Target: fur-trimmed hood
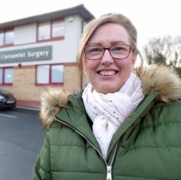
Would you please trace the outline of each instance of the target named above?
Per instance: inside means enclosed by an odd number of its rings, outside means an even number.
[[[181,97],[181,80],[177,74],[168,67],[159,65],[151,65],[146,67],[138,69],[135,72],[141,80],[142,81],[143,91],[145,95],[147,95],[151,92],[156,91],[158,94],[156,98],[157,101],[170,102],[168,101],[174,100]],[[49,89],[43,93],[41,97],[41,106],[40,117],[45,127],[49,126],[52,122],[54,118],[54,115],[63,107],[67,107],[67,99],[68,93],[61,89],[59,90]]]

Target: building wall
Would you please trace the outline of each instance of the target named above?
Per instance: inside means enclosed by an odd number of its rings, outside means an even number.
[[[55,85],[51,85],[45,86],[36,85],[36,66],[27,66],[15,67],[14,70],[14,82],[12,87],[8,86],[5,87],[8,91],[13,92],[15,96],[17,99],[17,105],[22,106],[40,107],[40,99],[42,92],[46,91],[48,87],[54,88],[56,89],[63,88],[68,92],[75,92],[80,90],[80,85],[81,81],[80,77],[80,73],[77,67],[77,63],[70,63],[64,65],[64,84],[60,86]]]
[[[21,26],[15,27],[15,33],[14,46],[8,47],[4,47],[0,49],[2,51],[8,51],[21,49],[28,48],[39,47],[51,45],[53,50],[53,57],[51,61],[38,61],[26,62],[22,62],[22,65],[46,64],[63,63],[76,62],[76,56],[79,45],[82,29],[82,25],[83,19],[79,16],[70,16],[73,18],[73,22],[68,19],[71,17],[66,17],[65,20],[65,35],[63,40],[54,41],[40,42],[36,43],[36,33],[37,29],[36,24],[32,24]],[[16,65],[20,64],[15,62],[10,64],[12,66],[18,66]],[[1,64],[1,67],[9,65],[8,61],[7,64]]]
[[[41,86],[36,84],[36,65],[45,64],[64,64],[64,85],[55,85],[50,87],[55,88],[63,88],[70,92],[77,91],[81,89],[81,78],[80,73],[77,67],[77,63],[76,56],[78,48],[82,30],[83,19],[78,15],[76,16],[69,16],[65,18],[65,34],[64,39],[56,41],[50,41],[38,43],[36,41],[36,34],[37,28],[35,23],[16,27],[14,28],[15,36],[14,46],[1,48],[0,51],[8,51],[29,48],[45,46],[49,45],[52,46],[52,60],[31,61],[18,63],[20,62],[7,63],[1,64],[0,67],[9,67],[7,66],[13,67],[13,86],[4,86],[8,91],[13,92],[17,99],[17,105],[24,106],[36,107],[40,107],[40,97],[42,92],[46,90],[47,86]]]

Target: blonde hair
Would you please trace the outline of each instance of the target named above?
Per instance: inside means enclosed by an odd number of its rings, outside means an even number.
[[[135,53],[140,55],[142,61],[142,59],[141,55],[137,47],[137,31],[135,27],[132,23],[128,18],[121,14],[115,13],[110,13],[101,16],[98,18],[94,19],[87,24],[84,29],[81,40],[80,39],[80,44],[77,56],[77,60],[79,63],[79,68],[82,74],[83,72],[83,50],[85,46],[94,33],[100,26],[105,24],[108,23],[113,23],[118,24],[124,27],[127,32],[129,36],[129,40],[131,45],[135,50]]]

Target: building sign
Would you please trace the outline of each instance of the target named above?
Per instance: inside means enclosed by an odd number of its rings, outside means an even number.
[[[7,51],[0,51],[0,63],[8,63],[23,62],[38,61],[51,60],[52,58],[52,46],[41,46],[43,47],[38,47],[23,49]]]

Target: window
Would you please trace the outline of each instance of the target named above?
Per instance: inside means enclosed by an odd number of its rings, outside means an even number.
[[[54,21],[52,24],[52,38],[56,38],[59,37],[64,36],[64,21]]]
[[[0,46],[3,46],[4,44],[4,33],[2,32],[0,32]]]
[[[13,68],[0,68],[0,84],[3,85],[12,85],[13,81]]]
[[[5,45],[12,44],[14,43],[14,32],[12,31],[8,31],[6,32],[5,33]]]
[[[40,65],[38,66],[37,67],[37,84],[41,85],[54,84],[63,84],[63,76],[64,72],[63,65]]]
[[[0,84],[4,83],[3,82],[3,70],[4,69],[0,68]]]
[[[14,30],[8,30],[4,31],[1,31],[0,34],[0,46],[7,46],[15,44],[14,43]]]
[[[50,29],[50,23],[41,23],[43,24],[39,24],[38,29],[38,40],[45,40],[50,39],[50,32],[51,34]]]
[[[64,37],[64,21],[62,20],[58,20],[60,21],[47,22],[38,24],[38,41],[43,41],[50,40],[59,39],[63,37]]]
[[[53,65],[55,66],[51,66],[51,73],[52,71],[51,75],[52,74],[51,78],[51,82],[54,83],[59,83],[63,82],[63,66],[61,65]]]

